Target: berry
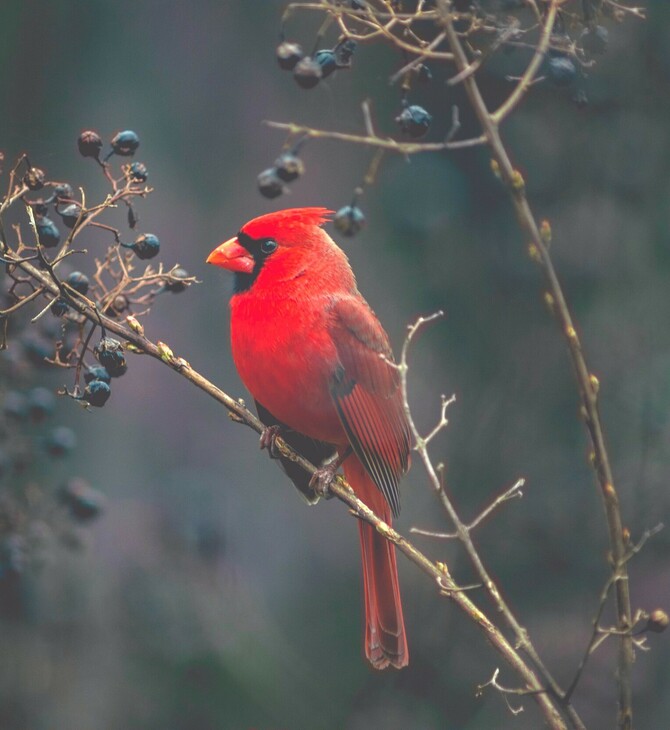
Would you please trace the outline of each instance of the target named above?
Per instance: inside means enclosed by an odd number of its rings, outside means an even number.
[[[647,623],[646,629],[655,633],[661,633],[665,631],[670,623],[670,619],[667,613],[661,609],[656,609],[650,613]]]
[[[5,580],[12,576],[15,578],[21,575],[25,568],[25,546],[23,538],[19,535],[15,534],[10,534],[1,541],[0,546],[0,580]]]
[[[144,183],[148,178],[148,173],[147,168],[145,164],[140,162],[133,162],[129,168],[129,177],[134,181]]]
[[[6,392],[3,403],[3,413],[9,418],[17,420],[22,420],[27,416],[28,410],[28,406],[26,397],[21,392],[11,390]]]
[[[50,310],[53,315],[57,317],[61,317],[65,315],[69,310],[69,306],[66,300],[60,297],[51,304]]]
[[[107,307],[104,313],[108,316],[115,318],[128,309],[129,305],[128,297],[119,293]]]
[[[304,53],[300,45],[296,43],[284,41],[285,42],[280,43],[276,50],[276,56],[278,64],[284,70],[293,70],[298,63],[304,57]]]
[[[188,272],[180,267],[175,269],[170,273],[169,278],[164,284],[165,290],[175,293],[179,293],[185,290],[190,284],[185,281],[189,276]]]
[[[334,226],[339,232],[346,236],[351,237],[357,234],[364,226],[366,222],[364,215],[360,208],[355,205],[347,205],[338,210],[333,219]]]
[[[132,156],[139,146],[140,142],[138,135],[134,131],[126,130],[116,134],[111,141],[111,146],[114,153],[120,156]]]
[[[101,380],[93,379],[86,387],[84,391],[83,398],[89,405],[96,407],[103,407],[111,395],[111,389],[109,384]]]
[[[46,217],[44,217],[36,221],[39,244],[45,248],[54,248],[60,243],[60,233],[57,227],[52,220]]]
[[[55,458],[62,458],[67,455],[75,448],[77,440],[73,430],[64,426],[60,426],[53,429],[44,440],[44,446],[48,454]]]
[[[100,516],[104,508],[104,498],[99,492],[91,487],[88,482],[80,478],[72,478],[60,490],[59,498],[62,504],[67,508],[74,519],[84,522],[92,520]]]
[[[141,234],[130,247],[133,250],[137,257],[143,260],[150,259],[156,256],[160,250],[160,241],[156,235],[149,233]]]
[[[333,50],[336,60],[337,68],[348,68],[351,66],[352,58],[357,46],[356,42],[350,39],[346,39],[337,44],[337,45]]]
[[[48,210],[48,206],[45,202],[40,200],[41,201],[32,202],[28,204],[31,206],[36,217],[43,217],[47,214]]]
[[[322,66],[308,55],[296,64],[293,71],[294,79],[299,86],[304,89],[310,89],[316,87],[323,75]]]
[[[47,365],[46,358],[52,358],[54,351],[53,345],[41,337],[30,333],[26,333],[21,340],[24,352],[26,357],[30,363],[38,367]]]
[[[31,390],[28,395],[28,409],[31,420],[35,423],[39,423],[43,421],[48,417],[53,414],[55,406],[55,397],[51,391],[43,387],[36,387]]]
[[[562,55],[554,55],[547,60],[547,74],[552,83],[559,87],[565,87],[569,86],[575,81],[577,74],[577,69],[575,64],[569,57]]]
[[[77,142],[80,154],[85,157],[99,158],[99,154],[102,148],[103,144],[102,140],[98,133],[92,130],[84,130],[79,136]]]
[[[108,384],[111,382],[111,378],[106,368],[100,365],[93,365],[85,370],[84,377],[85,383],[88,384],[95,380],[97,380]]]
[[[74,196],[74,191],[70,184],[66,183],[60,183],[54,187],[54,193],[57,198],[71,200]]]
[[[432,120],[432,115],[426,111],[423,107],[416,105],[409,105],[404,108],[399,116],[395,120],[400,127],[402,133],[413,138],[419,138],[424,136],[429,130]]]
[[[314,60],[321,68],[322,78],[326,78],[334,72],[338,67],[337,57],[333,50],[318,50],[314,56]]]
[[[591,56],[602,55],[607,51],[609,40],[608,30],[604,26],[596,25],[595,27],[585,28],[581,35],[581,45],[585,53]]]
[[[287,151],[281,155],[275,162],[275,167],[276,175],[283,181],[288,183],[294,181],[304,173],[305,169],[302,160],[296,155]]]
[[[272,167],[265,170],[258,175],[257,184],[259,191],[264,197],[271,199],[278,197],[284,193],[285,189],[281,180],[278,176],[276,168]]]
[[[350,0],[350,5],[352,9],[357,10],[362,10],[366,9],[366,5],[365,0]]]
[[[45,175],[44,171],[38,168],[32,167],[24,174],[23,183],[32,191],[36,191],[41,189],[44,187],[45,179]]]
[[[103,337],[93,350],[101,365],[106,368],[109,374],[112,378],[122,376],[127,370],[127,365],[120,341],[109,337]]]
[[[79,205],[71,204],[61,210],[57,210],[65,226],[70,229],[74,228],[81,213],[81,209]]]
[[[87,294],[89,288],[90,282],[87,276],[81,272],[76,271],[69,274],[65,280],[65,283],[72,287],[76,291],[83,295]]]

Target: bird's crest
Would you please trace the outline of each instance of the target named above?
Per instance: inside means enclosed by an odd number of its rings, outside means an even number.
[[[305,233],[314,228],[319,227],[329,220],[334,211],[320,207],[300,208],[286,209],[263,215],[252,220],[245,224],[241,230],[251,238],[255,240],[277,236],[278,234]]]

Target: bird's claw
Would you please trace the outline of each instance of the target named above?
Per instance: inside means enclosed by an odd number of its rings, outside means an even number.
[[[271,458],[274,459],[281,457],[276,444],[277,437],[281,434],[281,427],[278,425],[273,425],[267,427],[262,431],[259,442],[261,450],[267,449]]]
[[[320,468],[315,471],[310,480],[309,485],[319,497],[326,499],[332,498],[333,494],[330,487],[335,477],[339,464],[333,468],[333,463]]]

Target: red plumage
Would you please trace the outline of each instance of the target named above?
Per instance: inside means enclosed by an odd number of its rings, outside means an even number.
[[[331,213],[323,208],[288,209],[257,218],[244,225],[236,237],[222,244],[211,253],[207,261],[235,272],[235,293],[231,300],[231,340],[233,357],[242,380],[255,399],[261,420],[268,425],[279,425],[286,440],[318,465],[331,454],[345,455],[350,447],[354,451],[342,462],[345,476],[359,498],[387,523],[399,511],[398,482],[409,466],[410,436],[402,404],[397,370],[390,364],[392,354],[386,333],[359,291],[345,255],[320,227]],[[396,566],[395,548],[363,520],[359,524],[361,545],[366,618],[365,637],[366,656],[375,668],[404,667],[409,661]],[[281,460],[287,472],[308,501],[317,501],[308,479],[287,460]]]

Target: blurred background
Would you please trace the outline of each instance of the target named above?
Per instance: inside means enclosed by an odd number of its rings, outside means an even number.
[[[55,419],[77,433],[78,446],[66,460],[42,463],[27,475],[6,474],[5,488],[20,488],[30,478],[48,492],[76,473],[106,496],[105,514],[74,541],[57,539],[41,524],[40,549],[28,555],[0,619],[0,729],[5,730],[166,730],[248,728],[486,730],[542,726],[532,699],[513,717],[498,693],[474,694],[502,663],[477,632],[413,565],[398,558],[412,663],[402,672],[373,673],[362,658],[362,606],[357,528],[345,509],[333,500],[308,510],[279,469],[258,451],[256,434],[231,422],[223,409],[166,367],[134,355],[105,408],[89,414],[61,398]],[[394,134],[401,92],[387,83],[401,60],[380,46],[359,47],[353,65],[307,93],[278,68],[274,56],[283,1],[78,0],[3,0],[0,10],[0,147],[9,163],[23,151],[52,178],[84,186],[91,202],[108,192],[97,166],[77,155],[76,137],[83,128],[97,129],[106,141],[119,129],[135,129],[155,193],[139,203],[140,229],[160,236],[165,265],[179,263],[203,282],[183,293],[158,298],[145,329],[233,396],[247,396],[231,364],[228,334],[229,276],[203,264],[209,251],[253,216],[288,206],[348,204],[373,152],[335,142],[308,142],[301,154],[308,171],[284,197],[269,202],[256,191],[256,175],[274,161],[286,138],[262,120],[296,121],[327,129],[362,132],[361,101],[369,96],[380,134]],[[449,427],[433,445],[434,459],[446,462],[449,490],[466,520],[522,475],[527,481],[523,499],[507,504],[475,534],[484,559],[557,680],[569,685],[586,643],[601,588],[607,578],[607,536],[601,501],[587,459],[588,447],[565,345],[543,304],[541,272],[529,259],[505,192],[492,177],[484,149],[384,160],[376,183],[361,200],[368,227],[353,240],[333,234],[349,256],[360,286],[399,349],[407,325],[420,315],[444,308],[447,316],[423,334],[412,353],[411,394],[417,420],[428,430],[438,418],[440,393],[456,394]],[[554,259],[579,326],[590,366],[601,382],[601,408],[625,519],[634,539],[669,516],[670,368],[670,176],[669,6],[662,0],[648,1],[649,21],[608,22],[609,48],[572,90],[541,82],[502,129],[537,215],[552,221]],[[665,728],[670,711],[668,636],[651,635],[650,652],[638,654],[635,670],[636,727]],[[614,642],[593,656],[573,701],[590,728],[613,727],[616,708]],[[630,564],[634,609],[670,606],[670,533],[665,529]],[[459,90],[443,85],[449,70],[436,68],[434,81],[410,95],[436,117],[428,140],[440,140],[449,129],[451,105],[460,104],[464,137],[478,133]],[[416,527],[450,529],[418,463],[403,482],[400,531]],[[490,105],[502,100],[528,57],[521,49],[492,62],[480,79]],[[435,559],[446,560],[459,583],[471,583],[474,577],[459,546],[416,536],[415,544]],[[319,20],[315,13],[289,21],[286,36],[311,48]],[[56,389],[66,373],[39,370],[35,382]],[[103,252],[109,239],[94,230],[85,239],[88,250]],[[571,98],[578,88],[590,99],[582,109]],[[502,667],[501,682],[515,687],[518,679]],[[108,219],[122,227],[124,212]]]

